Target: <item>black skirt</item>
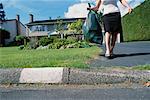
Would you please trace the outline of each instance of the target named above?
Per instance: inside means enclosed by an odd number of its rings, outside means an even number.
[[[121,19],[121,15],[120,12],[117,12],[113,13],[107,14],[103,16],[103,20],[104,28],[105,32],[114,33],[121,33],[122,31]]]

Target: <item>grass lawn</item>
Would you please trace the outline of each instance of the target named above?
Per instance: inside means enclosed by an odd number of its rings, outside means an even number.
[[[100,49],[98,47],[84,48],[76,48],[60,50],[56,50],[51,49],[45,50],[19,50],[18,47],[3,47],[5,48],[0,48],[0,68],[26,68],[43,67],[70,67],[83,68],[87,67],[87,62],[92,59],[100,53]]]
[[[131,69],[136,70],[150,70],[150,65],[142,65],[138,66],[135,66]]]

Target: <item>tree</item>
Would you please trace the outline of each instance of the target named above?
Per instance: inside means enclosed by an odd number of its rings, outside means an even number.
[[[56,32],[57,32],[61,35],[61,39],[63,39],[63,30],[64,32],[63,20],[59,19],[57,19],[56,28]]]
[[[10,33],[7,31],[3,29],[2,24],[3,26],[3,21],[5,21],[5,13],[3,9],[3,5],[4,4],[0,3],[0,46],[4,46],[5,44],[5,39],[9,39],[10,37]]]
[[[5,15],[6,17],[5,12],[3,9],[3,5],[4,4],[0,3],[0,21],[4,21],[5,19]]]
[[[81,34],[82,32],[82,27],[83,23],[81,19],[77,20],[77,21],[72,23],[68,25],[68,29],[73,31],[78,34]]]
[[[5,45],[5,39],[9,39],[10,37],[10,33],[9,32],[5,30],[0,28],[0,47]]]

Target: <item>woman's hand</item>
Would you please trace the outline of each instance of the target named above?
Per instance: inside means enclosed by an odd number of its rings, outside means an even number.
[[[98,11],[101,4],[101,0],[97,0],[96,6],[92,8],[89,7],[89,8],[86,9],[89,10]]]
[[[128,13],[131,14],[132,12],[132,8],[130,6],[128,9]]]
[[[128,4],[126,0],[120,0],[121,4],[126,7],[128,7],[128,13],[130,14],[132,11],[132,9],[129,4]]]
[[[99,11],[98,10],[98,8],[97,7],[93,7],[93,8],[88,7],[87,10]]]
[[[88,7],[87,10],[91,10],[92,9]]]

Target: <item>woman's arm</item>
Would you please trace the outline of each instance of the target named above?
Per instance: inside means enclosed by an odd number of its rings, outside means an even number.
[[[127,2],[126,0],[120,0],[121,4],[126,7],[128,7],[128,12],[131,13],[132,12],[132,8],[130,6]]]
[[[101,0],[97,0],[96,6],[92,8],[88,8],[88,9],[96,11],[98,11],[99,8],[101,4]]]

